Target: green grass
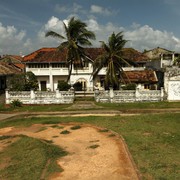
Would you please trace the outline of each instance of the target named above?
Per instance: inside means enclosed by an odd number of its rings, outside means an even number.
[[[57,125],[56,124],[51,126],[52,128],[63,129],[65,127]]]
[[[64,130],[59,133],[61,134],[69,134],[71,132],[67,130]]]
[[[40,140],[25,136],[20,136],[19,140],[18,140],[6,148],[6,150],[1,153],[0,154],[0,164],[2,163],[6,163],[7,159],[10,159],[8,164],[2,169],[0,169],[0,179],[18,180],[23,179],[23,180],[38,179],[44,179],[48,177],[52,172],[58,172],[62,171],[56,163],[56,159],[60,157],[64,156],[68,153],[56,146]]]
[[[110,130],[106,129],[100,129],[99,132],[108,132]]]
[[[180,106],[180,102],[168,102],[165,101],[161,102],[142,102],[126,103],[96,103],[96,105],[99,105],[105,108],[116,110],[123,110],[140,109],[160,109],[175,108],[179,108]]]
[[[40,129],[35,132],[37,133],[43,131],[47,129],[47,127],[41,127]]]
[[[95,144],[90,146],[87,148],[95,149],[99,147],[99,145]]]
[[[11,136],[0,136],[0,140],[3,140],[11,138]]]
[[[80,125],[76,125],[70,128],[72,130],[76,130],[81,128],[81,126]]]
[[[93,124],[102,128],[114,131],[115,132],[120,135],[122,135],[126,142],[134,160],[139,170],[142,175],[142,179],[180,179],[180,164],[179,160],[180,154],[180,133],[179,129],[180,125],[180,113],[149,114],[148,113],[140,115],[123,117],[122,116],[106,117],[97,117],[93,116],[83,117],[64,117],[60,118],[56,117],[40,118],[32,118],[1,121],[0,127],[11,126],[25,126],[37,123],[47,123],[52,124],[73,122]]]
[[[179,108],[180,106],[180,102],[167,102],[165,101],[161,102],[144,102],[126,103],[94,103],[98,106],[91,109],[92,110],[100,109],[97,107],[100,106],[101,106],[101,110],[115,110],[130,111],[141,110],[146,109],[144,110],[153,109],[162,109],[175,108]],[[72,109],[65,109],[73,104],[69,104],[51,105],[25,105],[21,107],[16,107],[14,108],[9,106],[5,106],[1,104],[0,105],[0,111],[5,112],[13,112],[11,111],[20,112],[46,112],[65,111],[65,110],[67,111]],[[81,101],[88,99],[88,101],[93,99],[89,98],[82,98]]]
[[[1,112],[6,111],[4,112],[8,111],[12,111],[25,112],[41,112],[50,111],[48,112],[55,111],[62,111],[68,107],[72,105],[71,104],[67,104],[51,105],[24,105],[21,107],[17,107],[5,106],[1,104],[0,105],[0,111],[3,111]]]

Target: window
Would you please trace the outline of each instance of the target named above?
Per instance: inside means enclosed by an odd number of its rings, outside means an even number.
[[[53,63],[52,66],[52,68],[66,68],[67,67],[66,63]]]
[[[148,84],[144,84],[144,89],[150,89],[150,85]]]
[[[29,68],[49,68],[49,64],[47,63],[32,63],[34,64],[29,64]]]

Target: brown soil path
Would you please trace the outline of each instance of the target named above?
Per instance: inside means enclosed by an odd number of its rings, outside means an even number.
[[[36,138],[40,138],[53,141],[53,143],[60,146],[70,153],[63,158],[59,159],[57,163],[65,170],[61,173],[53,175],[50,179],[55,180],[70,180],[74,179],[79,180],[92,180],[96,179],[101,180],[107,179],[116,180],[131,180],[135,180],[139,179],[138,175],[129,154],[123,139],[118,136],[111,137],[112,132],[99,132],[99,128],[85,125],[81,125],[81,129],[73,130],[70,128],[75,125],[65,124],[61,124],[57,125],[63,127],[63,129],[56,127],[52,127],[52,125],[44,125],[36,124],[29,127],[19,128],[4,128],[0,129],[0,135],[13,135],[22,134]],[[70,134],[59,134],[62,130],[66,130],[70,131]],[[95,149],[90,147],[94,145],[98,145]]]

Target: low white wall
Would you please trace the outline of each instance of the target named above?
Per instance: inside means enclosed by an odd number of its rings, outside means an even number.
[[[13,100],[19,100],[24,104],[69,104],[74,102],[74,92],[70,91],[62,91],[56,90],[56,92],[37,91],[32,91],[34,90],[28,91],[10,91],[6,90],[6,104],[10,104]]]
[[[95,101],[98,102],[109,102],[113,103],[130,102],[136,102],[151,101],[149,102],[158,101],[163,101],[164,99],[164,92],[163,88],[160,90],[138,90],[140,89],[132,90],[123,90],[115,91],[112,89],[111,89],[108,91],[102,91],[96,90],[95,93]]]
[[[168,96],[167,97],[168,101],[180,101],[180,82],[178,79],[177,81],[173,80],[171,82],[171,79],[168,83]]]

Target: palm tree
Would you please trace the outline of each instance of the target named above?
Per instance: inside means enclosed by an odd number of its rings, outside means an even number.
[[[69,73],[67,81],[68,82],[70,78],[72,70],[72,68],[73,64],[75,69],[76,69],[79,67],[83,67],[86,60],[87,61],[92,61],[85,53],[83,46],[90,46],[92,45],[90,41],[90,39],[95,39],[95,34],[91,31],[87,30],[87,26],[86,23],[83,22],[78,19],[75,19],[73,16],[69,21],[67,25],[63,22],[65,33],[65,37],[53,31],[51,31],[47,32],[45,36],[47,37],[50,36],[64,40],[66,41],[62,42],[58,48],[60,50],[65,49],[67,50],[67,54],[66,58],[67,64],[69,68]]]
[[[122,58],[122,49],[126,43],[128,41],[123,39],[123,35],[122,32],[120,32],[116,34],[113,32],[109,38],[107,44],[103,41],[101,41],[103,52],[102,54],[97,57],[93,64],[93,72],[92,74],[94,79],[96,77],[99,72],[103,67],[107,67],[106,72],[105,79],[105,83],[107,86],[118,87],[119,85],[119,79],[123,79],[122,76],[123,71],[122,66],[124,64],[130,65],[127,61]]]

